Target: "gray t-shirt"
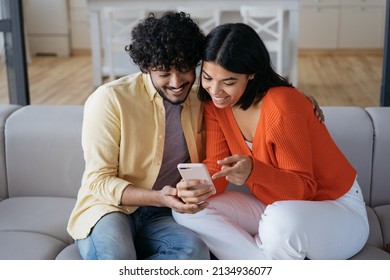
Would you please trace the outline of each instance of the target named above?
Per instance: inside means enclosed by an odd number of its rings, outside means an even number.
[[[186,142],[184,136],[181,123],[181,110],[183,106],[172,104],[164,99],[164,105],[166,112],[166,125],[163,160],[159,174],[153,188],[155,190],[160,190],[166,185],[171,185],[172,187],[176,187],[176,183],[180,181],[181,177],[177,169],[177,164],[189,161],[189,154]]]

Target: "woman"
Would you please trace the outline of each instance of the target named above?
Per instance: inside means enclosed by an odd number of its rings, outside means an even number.
[[[237,23],[222,25],[214,29],[206,38],[201,75],[200,99],[205,102],[206,148],[206,163],[218,192],[207,201],[209,207],[194,215],[174,213],[176,221],[197,233],[207,244],[214,255],[219,259],[347,259],[360,251],[366,242],[369,231],[366,209],[361,190],[356,179],[357,173],[333,141],[325,125],[317,120],[309,100],[283,78],[273,71],[269,54],[262,40],[252,28],[244,24]],[[186,199],[186,190],[199,182],[188,181],[177,184],[181,198],[188,203],[194,202]],[[250,190],[247,192],[226,191],[229,182]]]

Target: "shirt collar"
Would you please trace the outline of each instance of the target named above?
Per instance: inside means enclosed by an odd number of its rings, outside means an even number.
[[[156,95],[160,96],[159,95],[156,90],[152,82],[150,75],[144,73],[142,74],[144,83],[146,90],[147,93],[150,99],[151,102],[155,97]]]

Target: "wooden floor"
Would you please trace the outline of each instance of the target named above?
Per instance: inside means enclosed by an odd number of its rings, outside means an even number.
[[[307,51],[300,51],[298,61],[298,88],[306,94],[314,96],[321,106],[355,106],[366,107],[379,106],[382,71],[382,55],[381,51],[337,52]],[[92,68],[90,54],[79,54],[68,58],[63,57],[45,56],[32,57],[31,62],[28,66],[28,72],[31,104],[61,104],[72,105],[83,104],[93,90],[92,83]],[[9,103],[6,74],[4,68],[0,69],[0,104]]]
[[[326,52],[306,52],[300,51],[298,61],[298,88],[302,90],[306,94],[314,96],[322,106],[358,106],[362,107],[379,106],[380,102],[380,94],[382,78],[382,52],[376,51],[372,51],[362,52],[358,51],[352,52],[336,52],[332,53]]]

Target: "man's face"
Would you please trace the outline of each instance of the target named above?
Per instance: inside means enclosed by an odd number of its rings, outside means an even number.
[[[185,101],[195,80],[196,75],[195,72],[195,67],[185,72],[178,71],[175,67],[171,67],[169,71],[163,70],[150,70],[149,73],[154,86],[159,94],[165,99],[174,104],[179,104]]]

